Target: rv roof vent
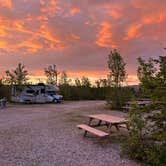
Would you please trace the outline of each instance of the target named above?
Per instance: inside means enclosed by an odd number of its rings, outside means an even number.
[[[41,86],[45,86],[45,84],[43,83],[39,83],[36,85]]]

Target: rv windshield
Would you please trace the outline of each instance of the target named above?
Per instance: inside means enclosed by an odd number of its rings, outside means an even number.
[[[55,95],[57,93],[54,91],[47,91],[46,93],[50,95]]]
[[[27,90],[26,93],[33,94],[36,92],[33,90]]]

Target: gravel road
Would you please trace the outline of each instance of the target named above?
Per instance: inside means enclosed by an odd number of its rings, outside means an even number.
[[[120,156],[120,147],[118,143],[111,140],[111,136],[107,141],[103,138],[101,139],[89,134],[89,136],[84,138],[82,131],[77,129],[75,125],[87,122],[86,115],[94,113],[105,113],[114,114],[120,116],[124,116],[124,114],[118,112],[105,110],[103,101],[81,101],[77,102],[64,102],[63,104],[23,105],[10,105],[5,109],[0,111],[0,166],[136,166],[140,164],[128,159]]]

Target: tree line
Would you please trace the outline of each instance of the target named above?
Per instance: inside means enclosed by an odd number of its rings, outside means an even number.
[[[108,67],[110,70],[110,74],[109,74],[107,79],[99,79],[95,81],[95,86],[98,87],[106,87],[114,85],[115,86],[120,88],[122,81],[123,83],[126,78],[126,74],[125,65],[124,61],[122,57],[117,51],[118,50],[112,50],[108,56]],[[0,79],[0,84],[17,85],[23,85],[31,83],[27,81],[30,79],[29,78],[29,74],[28,70],[26,70],[24,65],[21,63],[20,62],[16,68],[17,69],[10,70],[6,70],[5,72],[5,76]],[[57,70],[57,66],[54,64],[52,65],[47,66],[49,67],[44,68],[44,73],[46,77],[46,82],[47,84],[56,85],[71,85],[72,81],[68,76],[66,72],[64,71],[61,72],[61,73]],[[74,81],[74,85],[77,86],[83,86],[90,87],[93,85],[92,84],[89,78],[84,76],[80,79],[81,78],[76,78]]]
[[[95,81],[94,85],[89,78],[84,76],[81,78],[75,78],[73,82],[68,76],[67,72],[63,71],[59,72],[56,65],[54,64],[44,68],[44,73],[46,77],[46,84],[48,84],[55,85],[60,87],[61,92],[65,99],[72,100],[93,99],[104,99],[108,98],[110,89],[114,87],[119,88],[121,87],[126,78],[126,73],[124,60],[120,54],[117,50],[112,50],[108,56],[108,68],[110,69],[110,73],[108,74],[107,79],[103,79],[101,78]],[[0,80],[0,85],[17,85],[19,86],[27,84],[31,84],[29,81],[29,73],[28,71],[22,63],[19,63],[16,69],[11,70],[7,70],[4,77]]]

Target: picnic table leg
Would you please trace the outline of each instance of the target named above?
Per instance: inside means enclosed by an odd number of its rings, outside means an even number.
[[[120,130],[118,124],[112,124],[110,123],[108,128],[109,128],[111,134],[111,130],[112,126],[116,126],[114,127],[119,131]]]
[[[98,124],[96,125],[99,126],[100,126],[102,122],[102,120],[99,120]]]
[[[90,126],[93,119],[93,118],[90,117],[88,124]],[[86,137],[87,133],[87,131],[84,132],[84,137]]]
[[[127,130],[129,130],[129,124],[127,122],[126,125]]]
[[[107,121],[105,125],[108,127],[106,128],[109,128],[109,123]]]
[[[87,134],[87,131],[85,131],[84,136],[85,138]]]
[[[115,126],[118,131],[120,130],[118,124],[113,125]]]
[[[112,124],[110,124],[112,123],[108,124],[109,133],[111,133]]]
[[[93,118],[90,117],[88,125],[90,126],[93,119]]]

